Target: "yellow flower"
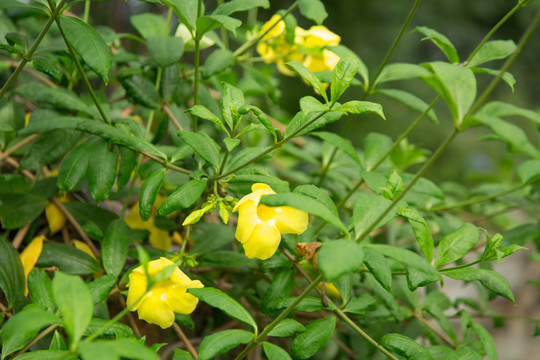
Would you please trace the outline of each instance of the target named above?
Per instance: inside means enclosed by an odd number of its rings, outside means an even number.
[[[311,54],[306,56],[303,62],[303,65],[310,69],[313,72],[332,71],[339,61],[340,57],[334,53],[324,48],[319,56],[319,54]]]
[[[27,277],[29,273],[33,268],[37,262],[39,257],[41,254],[45,237],[44,234],[33,239],[28,246],[24,249],[20,255],[20,258],[24,269],[25,279],[25,295],[28,295]]]
[[[170,248],[172,241],[169,231],[158,228],[154,223],[157,213],[157,209],[166,198],[164,196],[158,195],[155,202],[152,210],[152,214],[148,220],[149,221],[142,221],[139,211],[139,203],[137,202],[130,210],[124,220],[129,227],[133,229],[141,229],[150,231],[149,242],[154,248],[166,251]]]
[[[334,46],[339,44],[341,39],[340,36],[328,30],[325,26],[320,25],[318,26],[313,26],[308,30],[301,33],[297,33],[297,37],[299,34],[302,39],[302,45],[306,48],[322,48],[326,46]]]
[[[66,222],[66,218],[64,214],[60,210],[53,202],[48,202],[45,209],[45,215],[48,222],[50,232],[51,236],[59,231],[65,226]]]
[[[281,234],[285,234],[289,233],[300,234],[306,230],[308,223],[308,213],[295,208],[287,206],[277,207],[270,207],[265,205],[259,204],[260,198],[264,195],[276,193],[267,184],[257,183],[252,186],[252,193],[245,196],[234,207],[233,212],[239,210],[238,223],[235,236],[237,240],[242,243],[247,257],[252,258],[266,259],[272,256],[278,248],[281,238]]]
[[[165,268],[172,265],[176,268],[169,277],[153,285],[146,295],[144,295],[147,290],[147,276],[142,265],[133,270],[129,276],[127,304],[131,311],[137,311],[139,319],[143,319],[149,323],[156,324],[163,328],[170,327],[174,321],[174,312],[185,314],[189,314],[194,311],[198,303],[198,298],[185,291],[190,288],[201,288],[205,286],[198,280],[192,280],[186,275],[171,261],[163,257],[157,260],[150,261],[147,265],[148,277],[155,278],[156,274]]]

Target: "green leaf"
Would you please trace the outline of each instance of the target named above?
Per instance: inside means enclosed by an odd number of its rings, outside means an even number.
[[[128,326],[124,324],[116,322],[111,324],[108,320],[96,318],[92,318],[92,319],[84,335],[84,336],[88,336],[97,331],[103,331],[102,335],[109,337],[133,337],[134,335],[133,330]]]
[[[268,359],[271,360],[284,360],[291,359],[291,358],[287,352],[283,349],[276,345],[267,342],[263,342],[263,346],[264,352]]]
[[[268,305],[274,300],[292,296],[293,287],[294,283],[294,271],[291,269],[283,269],[275,273],[262,301],[261,307],[265,313],[268,312]]]
[[[226,49],[216,49],[211,53],[205,61],[203,66],[201,70],[201,74],[203,78],[207,79],[212,76],[221,72],[233,66],[236,62],[236,58],[230,50]],[[230,2],[222,4],[224,5],[230,4]]]
[[[22,227],[25,225],[30,223],[42,214],[47,204],[47,200],[41,197],[28,193],[30,194],[12,194],[14,195],[7,194],[1,195],[0,198],[2,205],[0,205],[0,220],[4,229],[17,229]]]
[[[54,242],[47,242],[43,244],[43,249],[38,261],[38,266],[45,267],[55,266],[59,268],[59,270],[66,273],[75,275],[96,273],[102,271],[98,263],[88,254],[72,246]]]
[[[443,51],[451,63],[459,63],[459,57],[456,50],[454,46],[447,37],[432,29],[424,26],[421,26],[414,29],[426,36],[423,40],[429,39]]]
[[[63,161],[58,174],[57,185],[59,189],[68,192],[73,190],[82,180],[86,174],[88,165],[89,158],[93,155],[92,153],[93,147],[95,143],[94,139],[90,139],[79,145],[68,154]]]
[[[390,149],[393,143],[392,139],[388,136],[383,134],[375,133],[369,133],[364,141],[364,155],[366,167],[366,170],[371,171],[374,167]]]
[[[301,302],[295,306],[294,310],[304,312],[314,312],[322,310],[335,310],[336,308],[334,304],[325,305],[320,297],[310,297],[308,296],[301,300]],[[285,298],[278,298],[270,303],[268,307],[269,312],[276,312],[281,311],[287,308],[293,304],[297,299],[296,297],[287,297]]]
[[[315,98],[311,96],[305,96],[300,99],[300,107],[301,111],[305,114],[316,113],[325,112],[329,111],[329,107],[327,105],[323,104],[318,100]]]
[[[476,98],[476,79],[471,69],[442,62],[432,62],[425,65],[435,74],[431,77],[422,78],[443,97],[447,104],[453,116],[455,125],[459,128],[463,121],[466,114],[470,109]]]
[[[467,66],[472,67],[494,60],[503,59],[509,56],[516,51],[517,45],[511,40],[495,40],[484,43],[483,45],[473,58],[468,62]]]
[[[301,194],[306,195],[316,200],[322,204],[335,215],[339,217],[339,214],[336,206],[328,194],[324,191],[314,185],[300,185],[294,189],[294,193],[298,193]]]
[[[336,121],[340,119],[346,113],[337,111],[333,111],[328,113],[313,113],[307,114],[300,112],[291,120],[286,129],[285,133],[285,137],[288,137],[294,134],[294,137],[305,135],[311,131]]]
[[[196,25],[198,5],[198,0],[162,0],[163,3],[171,7],[176,13],[180,19],[183,24],[187,27],[193,36]]]
[[[433,360],[433,358],[426,349],[408,337],[400,334],[395,333],[385,334],[381,340],[381,345],[398,354],[404,357],[409,360]]]
[[[14,358],[14,360],[77,360],[77,357],[70,356],[71,352],[64,350],[38,350],[34,351],[21,354]]]
[[[377,307],[377,302],[369,293],[365,293],[360,296],[353,298],[349,301],[343,311],[350,313],[363,315],[368,311],[375,310]]]
[[[498,273],[491,270],[467,267],[467,268],[452,269],[441,272],[447,276],[458,280],[471,281],[479,280],[484,287],[493,292],[508,299],[513,302],[515,302],[514,296],[511,290],[508,280]]]
[[[375,278],[386,290],[390,291],[392,283],[392,271],[385,257],[380,252],[366,248],[364,250],[365,255],[364,262],[366,266]]]
[[[328,103],[328,98],[325,90],[321,82],[315,74],[305,66],[298,62],[297,60],[285,63],[290,67],[304,79],[308,83],[315,89],[315,91],[323,97],[326,103]]]
[[[202,342],[199,348],[199,360],[208,360],[213,359],[218,355],[225,353],[241,344],[246,344],[253,340],[254,335],[244,330],[234,329],[230,330],[221,331],[205,337]]]
[[[241,144],[241,140],[236,138],[227,138],[223,139],[223,143],[224,143],[228,151],[230,152],[239,145]]]
[[[495,70],[486,68],[472,67],[471,70],[475,73],[485,74],[489,74],[496,77],[500,75],[501,71],[499,70]],[[516,82],[515,78],[512,74],[508,72],[504,72],[502,75],[502,79],[510,88],[513,93],[514,91],[514,86]]]
[[[153,145],[137,137],[130,135],[119,129],[101,122],[93,121],[87,121],[78,125],[77,129],[103,138],[120,145],[126,146],[136,151],[148,153],[162,159],[166,160],[167,158],[166,154],[159,150]]]
[[[272,176],[257,174],[251,175],[250,173],[245,175],[235,175],[228,183],[231,189],[236,192],[247,194],[251,192],[251,187],[254,183],[258,183],[262,182],[268,185],[277,192],[285,192],[290,191],[289,187],[289,183],[280,179],[276,177]]]
[[[354,114],[373,113],[379,115],[382,119],[386,120],[382,108],[380,104],[367,101],[361,101],[353,100],[338,106],[332,109],[332,111],[344,112]]]
[[[51,105],[57,108],[76,111],[83,111],[88,105],[83,101],[73,92],[63,88],[50,88],[43,84],[34,82],[28,82],[17,87],[15,93],[32,102],[38,104],[42,104]],[[30,120],[30,124],[34,121]]]
[[[103,275],[91,282],[87,283],[89,289],[92,297],[93,304],[96,305],[106,300],[112,290],[116,286],[117,277],[110,275]]]
[[[187,208],[194,204],[202,195],[206,187],[207,179],[198,180],[194,179],[184,184],[180,187],[165,200],[160,206],[157,211],[159,215],[166,215],[176,210]]]
[[[384,67],[380,75],[377,79],[376,84],[381,84],[385,82],[403,80],[425,77],[431,75],[429,71],[419,65],[406,63],[396,63],[392,64],[389,64]]]
[[[202,105],[194,105],[193,107],[185,111],[193,115],[210,121],[214,123],[220,127],[228,136],[229,134],[222,121],[219,117],[215,115],[208,109]]]
[[[354,148],[349,139],[345,139],[342,137],[336,134],[328,132],[312,132],[310,135],[318,137],[331,144],[351,157],[357,163],[362,166],[362,163],[355,148]]]
[[[238,111],[242,116],[251,110],[259,122],[263,125],[267,132],[273,136],[275,142],[277,142],[276,130],[266,115],[262,110],[255,106],[251,105],[246,105],[239,108]]]
[[[88,120],[88,118],[77,117],[69,116],[53,116],[55,117],[48,118],[44,121],[34,121],[30,120],[29,124],[24,128],[20,129],[17,133],[22,136],[33,134],[39,134],[59,129],[74,129],[80,123]],[[84,104],[85,108],[87,106]]]
[[[223,81],[223,90],[221,102],[222,114],[223,118],[228,126],[232,129],[235,127],[240,118],[240,115],[238,109],[244,105],[245,101],[243,92],[239,89]]]
[[[184,51],[184,44],[182,38],[171,36],[165,36],[151,36],[147,38],[147,45],[149,52],[152,57],[160,67],[166,67],[174,64],[179,61]]]
[[[236,29],[243,23],[239,20],[225,15],[208,15],[199,17],[196,22],[197,32],[199,39],[202,39],[203,35],[208,32],[217,28],[223,27],[230,32],[236,37]]]
[[[187,145],[189,146],[211,165],[218,169],[221,162],[220,149],[216,142],[205,133],[197,133],[186,131],[179,131],[178,134]]]
[[[137,360],[159,360],[159,356],[153,351],[144,345],[130,339],[119,339],[114,341],[102,341],[82,342],[79,346],[79,350],[83,360],[101,359],[108,360],[116,360],[122,358],[127,358]]]
[[[38,304],[44,307],[44,308],[52,313],[55,309],[55,305],[52,292],[52,287],[50,278],[44,270],[35,268],[30,271],[28,278],[28,285],[29,295],[33,303]]]
[[[59,18],[60,25],[63,30],[65,38],[75,51],[92,70],[101,77],[106,84],[108,83],[108,75],[112,67],[112,55],[111,51],[99,33],[95,29],[78,18],[60,15]]]
[[[307,325],[304,332],[296,336],[291,343],[291,354],[296,359],[308,359],[320,350],[329,340],[334,332],[336,323],[336,317],[329,317],[327,318],[322,318],[314,321]]]
[[[482,360],[484,356],[482,356],[467,346],[466,346],[459,348],[459,349],[448,354],[445,358],[445,360]]]
[[[255,333],[257,332],[257,324],[249,312],[239,303],[223,292],[215,288],[193,288],[187,290],[202,301],[213,307],[218,308],[230,316],[240,321],[247,323],[254,329]]]
[[[63,204],[69,212],[78,222],[84,226],[91,223],[90,227],[97,230],[99,232],[104,233],[111,221],[119,217],[114,213],[90,203],[74,201],[76,202],[67,202]]]
[[[364,247],[377,251],[401,264],[403,264],[407,272],[407,278],[409,287],[412,292],[415,289],[419,286],[424,286],[428,284],[442,279],[438,271],[429,263],[419,255],[411,251],[393,246],[380,244],[365,244]]]
[[[150,217],[152,213],[154,203],[162,185],[165,178],[166,170],[165,168],[161,168],[151,173],[142,185],[139,197],[139,210],[142,221],[147,221]]]
[[[475,322],[472,323],[472,328],[475,333],[482,344],[487,356],[489,360],[498,360],[498,355],[496,346],[494,340],[489,332],[481,325]]]
[[[36,170],[61,158],[78,143],[82,135],[80,132],[72,130],[61,129],[59,130],[55,130],[43,135],[30,145],[31,147],[20,162],[21,167],[25,169]]]
[[[36,70],[49,76],[54,79],[57,84],[61,82],[63,75],[61,67],[55,59],[50,57],[46,57],[34,56],[32,61],[32,65]]]
[[[67,275],[59,271],[56,272],[52,282],[52,286],[54,298],[59,310],[62,315],[64,327],[68,333],[73,344],[77,344],[90,322],[93,312],[93,304],[91,295],[88,288],[80,277]]]
[[[23,267],[17,252],[10,243],[2,237],[0,237],[0,289],[2,290],[10,308],[20,299],[24,296],[25,286],[25,276]]]
[[[130,17],[130,22],[136,30],[140,33],[143,38],[148,38],[152,36],[161,36],[166,33],[167,29],[167,24],[165,19],[161,16],[156,14],[148,13],[142,13]]]
[[[221,4],[214,10],[212,14],[217,15],[230,15],[236,12],[246,11],[258,7],[262,7],[266,9],[270,8],[270,4],[268,0],[233,0]]]
[[[540,114],[537,112],[532,110],[526,109],[507,103],[499,101],[492,101],[483,106],[476,114],[480,116],[493,117],[520,116],[534,122],[535,124],[540,125]]]
[[[398,211],[398,215],[405,217],[409,222],[411,226],[417,241],[423,253],[429,262],[431,262],[433,258],[434,244],[432,236],[430,231],[426,222],[422,216],[419,211],[413,208],[402,208]]]
[[[320,217],[330,223],[337,227],[342,231],[347,232],[346,228],[339,217],[325,206],[324,204],[309,196],[298,193],[280,193],[282,194],[268,195],[264,195],[261,199],[260,203],[269,206],[290,206]]]
[[[362,269],[364,258],[364,252],[359,244],[350,240],[333,240],[335,241],[324,242],[317,253],[318,266],[327,281],[331,282],[336,280],[345,274],[358,272]]]
[[[425,110],[430,106],[421,99],[414,95],[406,91],[394,89],[379,89],[377,92],[381,93],[398,101],[402,103],[412,109],[417,111],[421,113],[425,112]],[[439,122],[437,116],[432,108],[427,114],[427,116],[430,120],[436,124],[440,123]]]
[[[279,337],[289,337],[297,333],[305,331],[305,327],[294,319],[284,319],[275,326],[268,334],[268,336]]]
[[[529,160],[524,162],[519,165],[516,172],[521,182],[524,184],[531,180],[535,179],[536,177],[540,176],[540,160]]]
[[[460,259],[466,254],[480,241],[481,234],[479,228],[470,223],[464,223],[459,229],[443,238],[438,246],[434,264],[435,267],[450,263]]]
[[[172,360],[193,360],[193,359],[192,355],[188,352],[184,350],[180,349],[175,349]]]
[[[119,149],[115,146],[111,146],[107,143],[103,141],[92,145],[91,150],[92,156],[89,160],[87,170],[88,184],[92,198],[97,202],[103,201],[108,199],[116,177],[119,155]]]
[[[355,203],[353,211],[352,221],[354,225],[355,231],[357,237],[364,233],[383,213],[393,202],[379,195],[366,192],[360,192]],[[370,230],[374,230],[386,224],[396,216],[399,206],[395,206]]]
[[[52,313],[45,310],[39,306],[29,305],[9,319],[2,328],[1,338],[2,342],[2,359],[16,351],[22,349],[43,327],[60,322],[60,319]]]
[[[155,87],[153,83],[145,77],[141,75],[136,74],[132,76],[120,79],[122,85],[125,89],[129,96],[136,102],[146,107],[153,109],[159,108],[161,100],[158,92]]]
[[[103,265],[107,273],[117,277],[121,272],[127,256],[129,241],[129,233],[130,229],[122,219],[116,219],[110,223],[102,241],[102,259]]]
[[[300,12],[307,18],[315,22],[316,24],[321,25],[328,16],[323,2],[319,0],[299,0],[298,3]]]

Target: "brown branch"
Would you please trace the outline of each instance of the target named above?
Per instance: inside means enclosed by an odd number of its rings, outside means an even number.
[[[31,225],[31,223],[28,224],[19,229],[13,241],[12,242],[13,247],[17,250],[20,246],[29,229]]]
[[[45,337],[47,335],[58,327],[59,327],[59,324],[53,324],[48,327],[39,334],[28,344],[20,351],[19,350],[18,355],[25,353],[27,351],[39,341]]]
[[[413,313],[413,317],[418,321],[424,325],[433,332],[444,342],[451,347],[455,349],[456,345],[446,334],[442,332],[434,326],[428,321],[420,314],[418,312],[414,311]]]
[[[198,355],[197,352],[190,341],[177,323],[173,322],[173,327],[179,337],[184,343],[186,347],[193,357],[196,360],[198,359]]]
[[[41,134],[33,134],[24,139],[10,148],[5,151],[4,153],[0,154],[0,163],[6,158],[10,156],[11,154],[27,144],[31,142],[41,136]]]
[[[12,313],[8,311],[7,307],[2,303],[0,301],[0,311],[7,317],[12,317],[13,315]]]
[[[184,129],[183,128],[170,109],[166,104],[163,104],[162,106],[162,110],[166,113],[169,118],[173,123],[178,130],[180,131],[184,131]]]
[[[127,315],[128,321],[134,332],[138,337],[142,336],[142,334],[137,324],[132,312],[128,312]],[[118,294],[118,297],[122,307],[126,308],[127,306],[123,296],[120,292],[119,288],[116,286],[111,292],[109,295],[116,293]]]

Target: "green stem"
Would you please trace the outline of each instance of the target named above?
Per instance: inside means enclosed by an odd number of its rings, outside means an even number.
[[[297,305],[312,291],[323,278],[320,273],[300,295],[296,298],[294,302],[289,305],[286,309],[282,311],[276,319],[266,326],[262,332],[234,359],[236,360],[240,360],[244,358],[256,345],[260,344],[272,329],[273,329],[292,312]]]
[[[280,147],[305,129],[320,118],[329,112],[330,110],[322,112],[313,119],[308,122],[300,128],[291,134],[275,144],[271,147],[243,164],[240,165],[235,168],[215,177],[216,180],[221,179],[228,176],[250,164],[256,161],[272,151]]]
[[[225,48],[225,49],[229,49],[229,40],[227,31],[225,28],[221,27],[220,30],[221,39]],[[218,7],[224,3],[224,0],[217,0],[217,5]]]
[[[0,99],[2,99],[5,94],[10,87],[14,82],[19,74],[25,66],[31,59],[34,53],[37,49],[42,40],[52,24],[56,19],[60,12],[64,4],[65,0],[60,0],[59,4],[53,11],[50,17],[45,25],[42,29],[37,38],[34,42],[32,46],[22,58],[21,62],[18,65],[7,81],[4,86],[0,91]]]
[[[194,38],[195,43],[194,54],[194,90],[193,99],[194,105],[198,105],[199,101],[199,80],[200,74],[199,76],[200,70],[200,42],[198,29],[195,29],[195,40]],[[198,121],[198,117],[194,115],[193,118],[193,122],[192,131],[197,133]],[[198,3],[197,18],[201,17],[202,11],[202,0],[199,0]]]
[[[91,0],[85,0],[85,3],[83,17],[83,21],[86,23],[88,23],[89,19],[89,15],[90,11]]]
[[[270,26],[266,31],[260,34],[255,38],[247,42],[236,50],[233,54],[236,58],[244,54],[253,47],[268,33],[281,21],[288,15],[298,7],[298,3],[296,0],[280,17],[277,21]]]
[[[364,232],[357,236],[356,241],[359,242],[363,240],[391,210],[397,205],[412,188],[415,184],[423,175],[426,171],[438,158],[442,153],[449,145],[455,137],[459,132],[459,129],[454,129],[450,135],[446,139],[437,149],[434,153],[430,158],[422,167],[417,173],[413,179],[403,190],[392,202],[379,217],[368,226]]]
[[[481,262],[482,262],[482,260],[478,260],[467,264],[451,267],[448,268],[438,269],[439,272],[443,272],[455,270],[469,267],[477,264]]]

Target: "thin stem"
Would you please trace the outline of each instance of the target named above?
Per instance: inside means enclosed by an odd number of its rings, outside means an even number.
[[[244,54],[248,51],[253,47],[281,21],[288,15],[298,7],[298,3],[296,0],[280,17],[277,21],[270,26],[265,32],[261,33],[255,38],[247,42],[236,50],[233,54],[236,58]]]
[[[199,90],[200,56],[200,39],[199,30],[195,28],[195,37],[194,42],[195,40],[194,57],[194,90],[193,99],[194,105],[199,105],[199,93],[198,88]],[[198,123],[198,118],[195,114],[193,117],[193,122],[192,131],[197,133]],[[202,0],[199,0],[198,2],[197,19],[202,15]]]
[[[250,160],[223,174],[219,175],[215,177],[216,180],[221,179],[228,176],[250,164],[256,161],[272,151],[273,151],[280,147],[288,141],[293,138],[309,126],[330,111],[329,110],[320,113],[313,119],[308,122],[300,128],[291,134],[275,144],[268,149],[264,151]]]
[[[60,0],[57,7],[56,7],[45,25],[42,29],[37,38],[34,42],[32,46],[23,57],[21,61],[15,70],[9,78],[2,89],[0,91],[0,99],[2,99],[5,94],[10,87],[14,82],[19,74],[25,66],[28,61],[30,61],[34,53],[43,39],[52,24],[56,19],[60,12],[66,0]]]
[[[481,259],[473,262],[462,265],[451,267],[440,269],[437,270],[440,272],[444,272],[449,271],[456,270],[464,268],[470,267],[479,263],[483,261]]]
[[[320,273],[300,295],[296,298],[294,302],[289,305],[286,309],[281,312],[277,318],[264,328],[264,329],[242,352],[234,360],[241,360],[257,345],[267,336],[270,331],[289,315],[300,302],[312,291],[323,278]]]
[[[22,354],[27,351],[38,342],[46,336],[60,326],[58,325],[60,324],[54,324],[52,325],[51,325],[45,329],[40,333],[29,343],[21,350],[16,354],[18,355]]]
[[[220,30],[221,39],[225,48],[225,49],[229,49],[229,42],[227,30],[223,27],[221,27]],[[217,5],[218,7],[224,3],[224,0],[217,0]]]
[[[112,123],[108,116],[104,111],[94,91],[78,58],[78,56],[67,40],[67,39],[59,21],[56,18],[56,22],[61,35],[72,58],[83,81],[92,99],[102,118],[107,124],[111,125]],[[48,0],[51,7],[55,6],[54,5],[51,0]]]
[[[366,228],[366,230],[357,237],[356,240],[358,242],[362,241],[376,226],[403,198],[412,188],[415,184],[422,176],[426,171],[438,158],[442,153],[448,146],[459,132],[459,129],[454,129],[444,142],[441,144],[430,158],[422,167],[417,173],[413,179],[393,201],[379,217]]]
[[[10,148],[5,151],[4,153],[0,154],[0,164],[1,164],[3,160],[22,147],[26,145],[41,136],[41,134],[33,134],[24,139]]]
[[[411,9],[405,21],[402,26],[400,31],[386,55],[384,59],[370,83],[366,91],[365,96],[369,95],[373,89],[379,76],[393,54],[410,23],[415,13],[421,2],[421,0],[416,0]]]
[[[173,328],[177,334],[186,346],[186,347],[194,359],[197,360],[198,356],[197,352],[191,343],[189,339],[182,330],[180,326],[175,322],[173,322]]]
[[[89,15],[90,11],[91,0],[85,0],[85,3],[83,17],[83,21],[86,23],[88,23],[89,19]]]
[[[456,345],[452,339],[449,336],[442,332],[434,326],[418,312],[414,311],[413,313],[413,317],[429,329],[434,333],[444,342],[448,345],[455,349],[456,349]]]
[[[181,125],[178,120],[174,115],[168,106],[164,104],[162,104],[162,109],[167,115],[174,125],[179,131],[184,131],[183,127]]]

